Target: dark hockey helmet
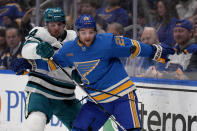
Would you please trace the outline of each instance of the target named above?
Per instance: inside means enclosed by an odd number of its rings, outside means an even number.
[[[51,22],[61,22],[65,23],[66,20],[64,12],[61,8],[57,7],[58,8],[47,8],[44,13],[44,20],[46,23]]]

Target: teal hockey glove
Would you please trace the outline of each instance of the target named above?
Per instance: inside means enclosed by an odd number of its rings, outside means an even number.
[[[42,57],[43,58],[48,58],[52,57],[54,53],[54,49],[53,48],[49,43],[45,42],[41,42],[37,45],[36,49],[36,53]]]
[[[76,69],[75,69],[73,70],[72,71],[71,76],[77,83],[81,84],[82,83],[81,78],[78,73]]]

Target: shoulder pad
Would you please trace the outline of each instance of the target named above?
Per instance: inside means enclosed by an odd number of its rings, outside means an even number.
[[[64,42],[71,40],[74,40],[77,36],[76,32],[73,30],[67,30],[67,35],[65,39],[64,38]]]

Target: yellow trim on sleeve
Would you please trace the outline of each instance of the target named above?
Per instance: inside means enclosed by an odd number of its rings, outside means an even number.
[[[109,93],[113,94],[117,94],[122,91],[133,85],[133,82],[130,80],[120,86],[109,92]],[[104,94],[99,95],[94,97],[93,98],[97,101],[103,100],[112,96],[113,95],[109,95],[104,93]]]
[[[135,41],[137,40],[132,40],[133,44],[136,46],[136,50],[135,51],[131,56],[131,58],[133,58],[137,56],[139,52],[140,46],[139,48],[139,44]]]

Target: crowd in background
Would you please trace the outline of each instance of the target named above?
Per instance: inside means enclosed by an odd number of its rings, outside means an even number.
[[[164,64],[155,62],[149,58],[143,58],[139,57],[135,58],[121,58],[121,60],[124,64],[126,69],[130,76],[175,79],[188,80],[196,80],[197,68],[197,0],[138,0],[137,21],[137,40],[138,40],[146,44],[163,44],[167,46],[171,46],[177,52],[173,55],[169,56],[170,61],[169,61]],[[11,61],[17,57],[21,57],[21,48],[28,33],[35,25],[35,12],[36,0],[0,0],[0,69],[5,70],[9,70]],[[132,39],[133,35],[132,27],[133,21],[133,0],[77,0],[77,17],[82,14],[89,14],[93,16],[97,23],[97,33],[112,33],[115,35],[128,37]],[[60,7],[65,10],[66,18],[66,29],[74,29],[74,0],[52,0],[46,7]],[[42,15],[44,9],[40,9],[40,26],[44,26]],[[41,4],[45,0],[40,0]],[[64,7],[66,2],[66,7]]]

